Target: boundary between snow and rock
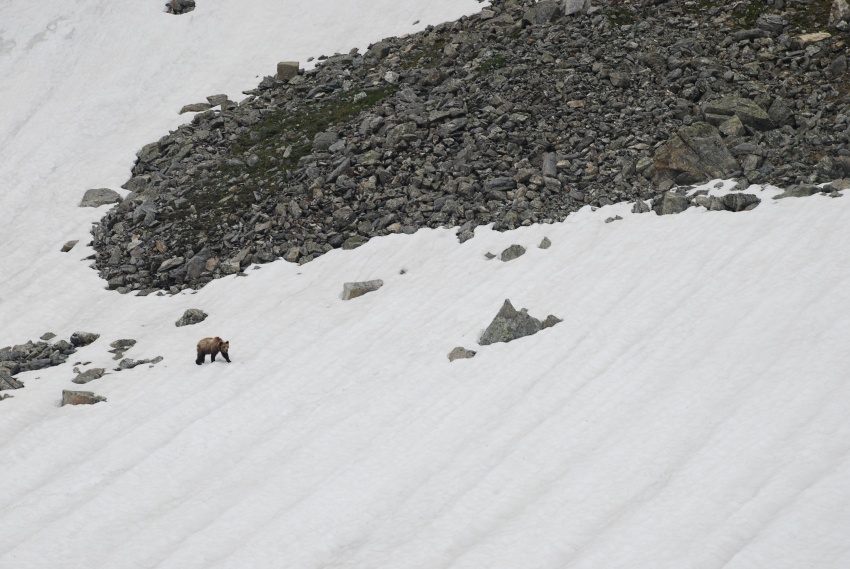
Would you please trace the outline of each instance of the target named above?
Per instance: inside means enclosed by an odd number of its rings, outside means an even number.
[[[739,178],[741,190],[751,183],[772,183],[785,187],[850,177],[850,85],[846,80],[846,22],[830,34],[800,35],[800,23],[819,15],[818,6],[743,11],[732,1],[705,10],[672,2],[658,8],[620,2],[603,9],[582,5],[576,14],[566,16],[557,1],[546,0],[536,4],[498,1],[478,14],[372,45],[368,51],[322,58],[316,69],[303,73],[291,62],[283,62],[276,77],[267,77],[238,104],[224,95],[211,96],[191,122],[142,149],[126,187],[131,193],[93,229],[96,266],[110,288],[123,293],[200,287],[214,279],[280,258],[303,264],[334,248],[354,248],[375,236],[439,226],[456,226],[461,240],[469,239],[475,226],[493,223],[497,230],[560,220],[584,206],[636,200],[636,209],[666,212],[670,188],[718,177]],[[743,198],[731,205],[714,201],[705,207],[738,211],[754,205]]]

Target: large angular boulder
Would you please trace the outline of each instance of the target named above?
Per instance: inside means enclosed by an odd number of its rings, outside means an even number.
[[[724,97],[707,103],[702,106],[708,122],[718,126],[724,122],[730,117],[735,116],[745,125],[759,131],[764,131],[777,128],[767,111],[751,100],[734,96],[732,97]]]
[[[378,279],[378,280],[355,282],[350,282],[344,283],[344,289],[342,295],[342,300],[348,300],[362,296],[370,292],[378,290],[383,284],[382,280]]]
[[[502,251],[500,258],[501,261],[505,262],[513,260],[525,254],[526,250],[522,245],[514,244]]]
[[[545,323],[529,315],[526,309],[516,310],[507,298],[502,307],[479,340],[480,345],[487,345],[499,342],[509,342],[516,339],[534,334],[545,328],[553,326],[562,320],[552,315],[548,316]]]
[[[277,78],[280,80],[288,80],[293,78],[298,75],[300,64],[296,61],[285,61],[277,63]]]
[[[659,215],[664,215],[677,214],[682,212],[692,205],[693,205],[687,196],[681,195],[674,192],[665,192],[660,198],[656,198],[653,202],[653,210]]]
[[[665,182],[672,182],[676,184],[694,184],[716,178],[726,178],[740,169],[740,165],[725,146],[716,128],[704,122],[698,122],[681,130],[658,149],[653,157],[652,172],[653,183],[660,185]]]
[[[830,12],[828,24],[833,27],[837,26],[841,22],[846,22],[850,21],[850,7],[846,0],[834,0]]]
[[[563,5],[565,15],[571,15],[581,13],[587,13],[591,6],[591,0],[564,0]]]
[[[557,0],[542,0],[526,10],[522,17],[522,21],[535,26],[545,24],[554,20],[562,13]]]

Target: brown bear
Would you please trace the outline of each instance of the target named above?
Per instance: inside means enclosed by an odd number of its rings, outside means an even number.
[[[198,342],[197,347],[197,355],[196,364],[200,365],[204,363],[206,354],[211,354],[211,362],[214,362],[217,354],[220,353],[229,364],[230,360],[228,355],[229,347],[229,342],[223,340],[219,337],[213,338],[205,338]]]

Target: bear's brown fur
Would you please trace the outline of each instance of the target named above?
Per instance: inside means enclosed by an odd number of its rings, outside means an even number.
[[[213,338],[205,338],[198,342],[197,349],[197,355],[196,364],[200,365],[204,363],[206,354],[211,354],[211,362],[214,362],[217,354],[220,353],[229,364],[230,362],[228,353],[229,349],[229,342],[223,340],[219,337]]]

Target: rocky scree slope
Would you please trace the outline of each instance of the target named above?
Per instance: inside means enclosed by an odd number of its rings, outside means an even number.
[[[850,176],[850,91],[846,78],[846,22],[815,38],[802,32],[827,28],[822,3],[672,1],[662,4],[616,1],[566,16],[560,2],[497,1],[479,13],[408,36],[383,39],[367,50],[324,58],[308,73],[284,63],[238,104],[222,94],[185,109],[199,111],[190,122],[142,149],[125,188],[131,193],[93,228],[96,267],[110,288],[123,293],[200,287],[213,279],[279,258],[303,264],[334,248],[354,248],[374,236],[440,226],[457,227],[460,240],[471,238],[474,226],[493,223],[500,231],[534,223],[559,221],[583,206],[658,197],[672,188],[718,177],[739,177],[741,190],[750,183],[809,184]]]

